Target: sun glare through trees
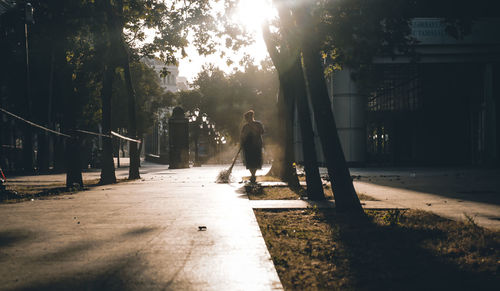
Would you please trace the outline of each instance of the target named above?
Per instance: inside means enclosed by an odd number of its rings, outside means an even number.
[[[207,56],[199,56],[196,52],[194,48],[187,47],[188,57],[179,60],[180,64],[179,69],[181,75],[185,76],[189,79],[193,79],[201,69],[202,65],[209,63],[213,63],[225,72],[230,72],[240,67],[239,62],[245,56],[249,56],[255,60],[253,61],[257,64],[268,57],[267,50],[262,37],[262,24],[277,17],[277,11],[273,6],[271,0],[239,0],[230,18],[233,23],[251,35],[253,42],[249,46],[243,47],[238,51],[234,51],[221,47],[220,50],[224,52],[222,57],[220,52]]]
[[[260,34],[262,24],[270,20],[276,16],[276,12],[272,5],[271,0],[241,0],[238,5],[236,12],[233,18],[234,21],[241,24],[248,31],[253,33]]]

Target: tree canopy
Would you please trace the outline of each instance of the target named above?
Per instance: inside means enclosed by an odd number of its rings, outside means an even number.
[[[194,90],[179,92],[177,99],[178,104],[190,111],[198,107],[201,111],[206,113],[217,126],[219,131],[226,133],[233,141],[238,141],[241,124],[245,112],[252,109],[256,112],[256,118],[262,121],[266,127],[268,138],[273,139],[276,129],[277,118],[276,113],[276,103],[278,83],[275,71],[269,60],[263,61],[260,67],[253,64],[253,60],[248,59],[244,64],[244,69],[227,74],[214,65],[205,65],[193,82]]]

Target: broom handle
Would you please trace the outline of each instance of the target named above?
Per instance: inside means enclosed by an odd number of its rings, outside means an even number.
[[[232,164],[229,169],[232,169],[235,163],[240,152],[242,148],[241,145],[238,151],[233,160]]]

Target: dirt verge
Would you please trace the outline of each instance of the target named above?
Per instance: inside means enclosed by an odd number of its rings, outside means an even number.
[[[500,286],[499,271],[500,265],[500,233],[478,227],[472,219],[465,222],[454,222],[426,212],[411,210],[397,214],[393,211],[367,211],[367,219],[353,219],[347,215],[337,214],[331,210],[306,209],[277,211],[254,210],[268,248],[285,290],[491,290]]]

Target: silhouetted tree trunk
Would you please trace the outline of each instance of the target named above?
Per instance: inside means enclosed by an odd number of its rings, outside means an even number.
[[[277,103],[279,120],[283,122],[279,122],[277,135],[278,145],[278,149],[275,155],[275,159],[273,162],[272,166],[267,175],[278,177],[289,185],[289,187],[296,189],[300,187],[298,178],[295,167],[293,165],[294,161],[293,142],[293,114],[288,114],[289,112],[293,112],[293,104],[291,105],[291,109],[288,109],[285,100],[282,89],[280,87],[278,94],[278,99]]]
[[[299,57],[297,57],[288,71],[284,75],[283,73],[282,81],[286,87],[285,92],[285,97],[288,92],[296,100],[298,115],[300,130],[302,139],[302,143],[304,162],[304,168],[306,175],[307,189],[308,197],[313,200],[324,200],[325,198],[318,166],[317,157],[312,124],[311,119],[311,113],[309,107],[305,83]]]
[[[65,156],[66,164],[66,186],[71,187],[76,184],[83,188],[83,183],[81,165],[81,149],[79,137],[77,134],[72,134],[72,137],[67,139],[66,146],[66,152]]]
[[[68,95],[66,97],[64,103],[64,107],[63,132],[69,132],[72,137],[66,139],[65,155],[66,175],[66,186],[71,187],[76,184],[83,188],[83,183],[81,165],[81,150],[79,137],[74,131],[76,127],[77,106],[78,102],[74,99],[78,97],[74,92],[70,72],[63,75],[70,77],[65,79],[66,83],[63,87]]]
[[[123,30],[124,26],[123,15],[123,1],[116,1],[115,8],[106,0],[106,4],[108,12],[109,22],[109,30],[112,35],[111,38],[112,43],[117,46],[117,56],[119,65],[124,69],[124,74],[126,89],[128,97],[127,104],[128,102],[128,132],[132,138],[137,139],[136,107],[136,100],[135,91],[133,87],[130,70],[130,64],[129,55],[125,41],[123,37]],[[139,171],[140,163],[140,157],[138,149],[138,144],[134,142],[130,142],[130,156],[129,179],[139,179],[140,177]]]
[[[112,94],[112,87],[116,65],[116,52],[120,38],[117,38],[117,35],[121,34],[121,31],[114,31],[118,29],[115,24],[115,15],[110,0],[106,0],[101,3],[106,14],[106,19],[104,37],[107,43],[106,48],[106,63],[104,68],[103,83],[101,91],[102,107],[102,133],[111,137],[111,120],[112,108],[111,104]],[[116,183],[115,170],[113,156],[113,143],[111,138],[103,138],[103,150],[101,162],[101,173],[100,184],[107,184]]]
[[[124,69],[125,81],[127,89],[128,97],[128,120],[129,126],[128,131],[132,138],[137,139],[136,109],[136,99],[131,78],[129,61],[128,54],[123,56],[124,61],[125,61],[123,65]],[[140,177],[139,171],[140,163],[140,157],[138,149],[138,144],[135,142],[129,142],[130,148],[130,158],[129,175],[129,179],[139,179]]]
[[[338,134],[324,75],[324,69],[321,63],[319,46],[317,41],[314,37],[315,33],[310,26],[306,25],[312,20],[305,18],[305,14],[300,14],[303,33],[302,37],[301,48],[303,55],[303,62],[311,98],[316,123],[327,164],[328,172],[331,182],[336,204],[337,211],[348,211],[352,213],[361,213],[363,212],[359,199],[356,194],[342,148]]]
[[[319,200],[325,199],[318,167],[314,142],[312,125],[311,123],[305,83],[299,57],[295,50],[290,48],[291,44],[290,40],[285,40],[280,43],[280,53],[277,49],[277,45],[272,39],[268,27],[264,27],[263,35],[271,58],[277,70],[280,86],[283,90],[285,104],[297,104],[299,122],[301,131],[304,161],[304,167],[306,174],[307,189],[308,197],[312,199]],[[294,107],[286,106],[289,116],[294,114]]]
[[[101,91],[102,107],[102,133],[111,136],[111,104],[112,86],[114,75],[114,67],[108,58],[108,62],[105,66],[103,78],[103,83]],[[113,146],[111,138],[103,138],[102,141],[103,151],[101,159],[101,171],[100,184],[107,184],[116,183],[115,171],[113,157]]]

